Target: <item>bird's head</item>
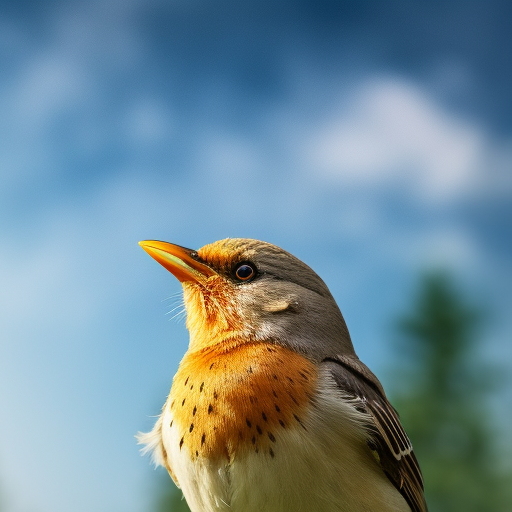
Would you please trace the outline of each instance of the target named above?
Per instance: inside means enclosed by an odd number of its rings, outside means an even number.
[[[337,305],[324,282],[310,267],[292,255],[276,246],[262,241],[235,238],[218,241],[203,247],[197,251],[160,241],[140,241],[142,248],[181,281],[184,291],[184,301],[187,314],[187,327],[190,333],[190,350],[198,350],[221,343],[227,347],[247,342],[264,341],[281,344],[305,354],[314,359],[322,359],[324,354],[341,353],[354,353],[345,322]]]

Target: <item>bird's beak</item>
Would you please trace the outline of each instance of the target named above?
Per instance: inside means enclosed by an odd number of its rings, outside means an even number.
[[[185,282],[189,281],[203,283],[207,278],[218,274],[208,266],[194,258],[197,253],[193,250],[165,242],[150,240],[139,242],[139,245],[152,257],[169,271],[181,282]]]

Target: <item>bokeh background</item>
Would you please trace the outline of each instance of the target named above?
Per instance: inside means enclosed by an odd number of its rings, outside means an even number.
[[[360,357],[379,375],[400,410],[424,468],[432,511],[511,510],[501,491],[511,488],[512,252],[512,3],[504,1],[397,2],[176,0],[1,1],[0,8],[0,510],[4,512],[142,512],[183,506],[165,474],[139,455],[133,434],[150,428],[163,403],[188,339],[183,322],[169,321],[180,285],[136,245],[140,239],[162,239],[195,248],[224,237],[253,237],[278,244],[308,263],[325,279],[343,311]]]

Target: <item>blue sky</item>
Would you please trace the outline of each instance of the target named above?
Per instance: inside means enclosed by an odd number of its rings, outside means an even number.
[[[0,294],[2,345],[0,364],[0,490],[7,512],[121,511],[142,512],[148,510],[156,477],[147,458],[140,458],[133,434],[150,427],[164,400],[188,338],[183,324],[168,320],[180,285],[137,246],[138,240],[156,238],[195,248],[227,236],[253,237],[276,243],[306,261],[325,279],[343,311],[360,357],[379,375],[386,377],[393,353],[389,332],[392,316],[407,307],[420,271],[440,265],[453,271],[470,295],[482,301],[493,314],[482,356],[512,369],[511,321],[512,291],[512,70],[510,36],[511,5],[507,2],[393,2],[240,2],[105,0],[101,1],[1,2],[0,11]],[[510,392],[499,395],[511,410]]]

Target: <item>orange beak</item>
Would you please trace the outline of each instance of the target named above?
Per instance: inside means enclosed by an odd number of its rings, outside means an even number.
[[[208,266],[200,262],[196,259],[197,253],[193,250],[177,245],[159,241],[148,240],[139,242],[140,246],[159,263],[169,271],[181,282],[185,282],[190,281],[202,283],[209,277],[218,274]]]

